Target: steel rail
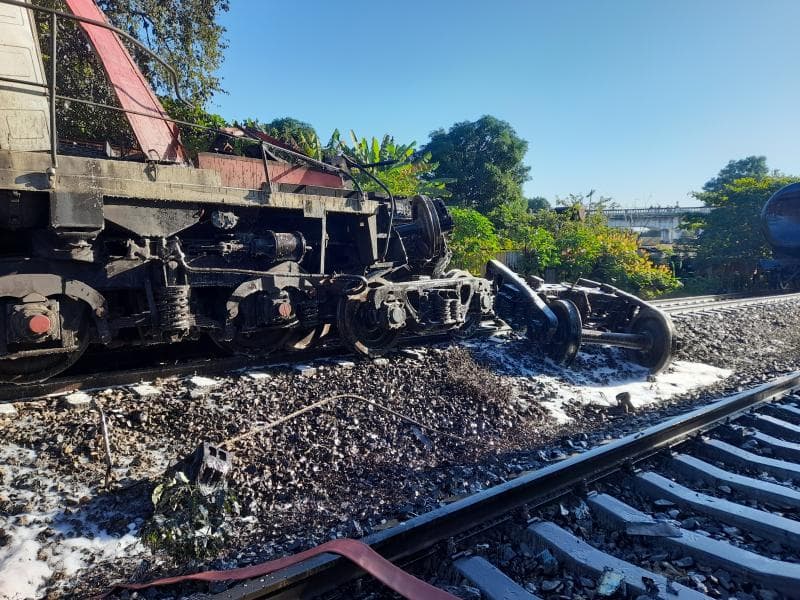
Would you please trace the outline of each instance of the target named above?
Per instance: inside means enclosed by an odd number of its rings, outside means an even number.
[[[658,308],[671,315],[675,315],[686,314],[732,308],[739,308],[752,306],[778,304],[789,302],[793,302],[800,301],[800,293],[787,293],[783,294],[762,296],[751,296],[736,298],[725,299],[714,301],[709,300],[692,303],[691,302],[671,304],[657,304]]]
[[[457,536],[465,534],[486,522],[498,519],[518,508],[539,506],[579,486],[602,478],[626,466],[649,457],[657,452],[675,445],[718,424],[751,409],[756,405],[800,389],[800,370],[760,386],[722,399],[639,432],[465,498],[454,503],[414,518],[390,529],[370,535],[362,540],[384,557],[394,563],[410,560]],[[310,598],[330,591],[364,575],[364,571],[331,554],[325,554],[272,575],[242,583],[212,597],[218,600],[247,600],[259,598]]]
[[[672,306],[708,303],[732,299],[751,297],[762,297],[760,296],[753,296],[752,294],[738,293],[732,293],[728,294],[715,294],[696,296],[691,296],[668,298],[658,298],[648,301],[656,306]]]
[[[23,384],[0,384],[0,403],[25,402],[68,392],[134,385],[143,381],[151,381],[157,378],[179,377],[200,373],[207,375],[221,375],[247,369],[272,368],[284,366],[290,368],[296,364],[347,356],[357,358],[352,351],[333,340],[320,346],[296,351],[276,353],[259,357],[240,356],[192,358],[175,364],[162,364],[56,377],[43,382]],[[398,348],[402,350],[404,342],[415,345],[429,345],[454,340],[447,331],[402,339]],[[509,330],[506,326],[489,325],[487,321],[474,335],[475,340]]]

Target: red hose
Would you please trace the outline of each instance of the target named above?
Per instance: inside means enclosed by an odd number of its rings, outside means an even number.
[[[397,567],[366,544],[357,540],[349,539],[337,539],[297,554],[246,567],[220,571],[208,571],[186,575],[164,578],[141,584],[119,584],[100,597],[104,598],[122,589],[137,590],[191,581],[219,582],[224,581],[240,581],[264,576],[325,553],[337,554],[349,560],[395,592],[410,600],[458,600],[456,597],[419,579]]]

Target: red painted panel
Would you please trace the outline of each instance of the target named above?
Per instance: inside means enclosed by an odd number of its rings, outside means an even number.
[[[127,118],[142,149],[147,156],[157,160],[177,162],[186,162],[185,154],[178,138],[177,126],[160,118],[167,115],[145,78],[121,41],[114,32],[94,25],[80,22],[101,61],[116,95],[123,109],[152,113],[154,117],[143,116],[126,113]],[[105,16],[92,0],[66,0],[71,11],[78,16],[105,21]]]
[[[223,186],[248,189],[260,189],[265,181],[264,165],[263,160],[231,155],[210,153],[199,153],[197,161],[199,168],[214,170],[220,173]],[[334,174],[313,170],[306,167],[291,164],[268,161],[268,166],[271,182],[280,183],[336,188],[344,188],[342,178]]]

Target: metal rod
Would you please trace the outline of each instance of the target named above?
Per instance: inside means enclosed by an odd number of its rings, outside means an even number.
[[[544,316],[547,322],[547,337],[549,338],[553,336],[558,326],[558,319],[540,296],[530,288],[526,282],[515,272],[498,260],[492,259],[488,261],[486,269],[487,278],[491,279],[495,276],[499,276],[503,283],[507,283],[516,289],[538,312]]]
[[[168,122],[211,132],[228,137],[235,140],[243,138],[217,128],[172,118],[166,115],[153,112],[131,110],[103,103],[62,95],[55,95],[58,100],[77,103],[127,114],[131,114],[158,119]],[[303,160],[316,166],[323,170],[339,175],[346,174],[344,170],[301,154],[264,141],[245,132],[246,139],[257,142],[263,145],[288,154]]]
[[[56,118],[56,92],[57,60],[57,33],[58,15],[52,12],[51,17],[50,70],[49,94],[50,116],[50,131],[51,161],[53,170],[58,168],[57,150],[58,142]],[[56,180],[53,179],[53,187]]]
[[[0,82],[6,82],[28,86],[32,86],[41,88],[46,90],[49,89],[49,84],[31,81],[17,79],[8,77],[0,76]],[[19,91],[21,92],[26,90],[13,90],[15,91]],[[41,95],[42,93],[38,93]]]
[[[590,329],[582,329],[581,334],[581,344],[594,344],[609,345],[638,350],[644,350],[649,348],[652,344],[650,337],[642,334],[622,333],[618,333],[594,330]]]

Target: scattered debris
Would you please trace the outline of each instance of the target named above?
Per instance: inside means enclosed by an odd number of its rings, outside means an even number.
[[[13,417],[17,415],[18,411],[13,403],[0,403],[0,418],[5,417]]]
[[[199,438],[216,440],[258,428],[342,390],[373,398],[400,413],[467,440],[441,439],[420,426],[418,430],[435,442],[433,451],[425,448],[410,426],[399,426],[399,418],[364,402],[341,402],[230,446],[239,458],[228,473],[229,486],[242,506],[242,517],[230,518],[236,542],[227,547],[238,564],[301,550],[331,537],[368,535],[398,515],[419,514],[452,497],[461,497],[579,450],[577,433],[587,433],[586,446],[636,430],[707,399],[710,394],[760,383],[764,377],[796,368],[795,338],[800,342],[800,327],[791,327],[792,311],[755,311],[734,323],[693,320],[690,344],[683,344],[674,370],[646,383],[640,370],[620,366],[619,353],[591,349],[580,353],[571,372],[529,355],[519,360],[514,339],[499,345],[472,340],[468,348],[431,348],[422,360],[391,359],[379,380],[371,361],[330,361],[343,369],[327,369],[325,376],[303,379],[280,368],[263,377],[233,376],[208,380],[213,400],[186,402],[194,384],[188,379],[163,380],[158,401],[147,404],[146,427],[140,427],[142,403],[134,389],[113,389],[113,402],[105,401],[116,478],[130,482],[163,482],[164,457],[192,447]],[[115,494],[98,494],[103,470],[103,442],[97,420],[73,411],[53,410],[53,403],[22,412],[26,418],[2,421],[8,443],[37,451],[25,464],[45,479],[76,482],[66,509],[92,515],[99,527],[95,538],[79,537],[86,550],[78,571],[67,543],[54,537],[43,543],[49,569],[62,562],[69,566],[52,579],[38,578],[29,596],[65,595],[74,588],[92,591],[110,575],[108,560],[127,578],[146,556],[152,565],[148,576],[168,574],[163,554],[152,556],[142,548],[101,557],[96,544],[123,548],[106,530],[130,543],[141,535],[140,515]],[[30,477],[8,462],[4,479],[0,477],[0,495],[28,493],[21,485]],[[558,580],[559,564],[551,554],[530,552],[537,557],[520,557],[511,562],[534,561],[546,579]],[[782,344],[752,344],[745,353],[732,342],[757,330],[782,337]],[[635,406],[651,405],[625,417],[608,410],[620,391],[630,391]],[[715,364],[742,371],[724,380],[725,371],[686,362],[706,353]],[[568,433],[575,447],[565,448],[557,414],[573,420]],[[104,512],[86,512],[101,498],[121,502]],[[724,326],[731,330],[726,342],[717,342],[716,332]],[[691,576],[670,566],[662,572],[675,578]],[[18,546],[12,542],[0,548],[0,554]],[[33,509],[33,519],[43,519],[40,509]],[[570,505],[570,520],[580,512]],[[560,594],[572,593],[566,584]],[[35,564],[37,547],[29,559]],[[520,447],[535,449],[521,454]]]
[[[552,575],[558,568],[558,561],[552,553],[548,549],[544,549],[543,551],[534,557],[541,567],[544,575]]]
[[[636,409],[631,400],[631,396],[630,392],[626,391],[620,393],[616,395],[616,400],[619,407],[626,413],[630,413],[635,412]]]
[[[677,560],[672,561],[673,565],[682,568],[687,568],[692,567],[695,563],[694,559],[690,556],[686,556],[681,558]]]
[[[616,594],[624,582],[624,574],[608,568],[604,570],[597,587],[597,594],[602,597],[610,597]]]
[[[173,470],[183,472],[192,484],[199,486],[208,495],[216,489],[225,489],[227,485],[227,477],[232,465],[232,455],[227,451],[204,441],[188,456],[181,461]]]
[[[101,419],[101,429],[104,441],[105,459],[106,466],[105,483],[105,488],[108,489],[110,484],[112,472],[112,461],[110,444],[107,421],[105,413],[103,409],[99,404],[95,403],[95,408],[99,411]]]
[[[429,451],[432,451],[434,447],[432,441],[423,433],[419,427],[413,426],[412,425],[411,430],[414,435],[422,444],[425,449]]]

